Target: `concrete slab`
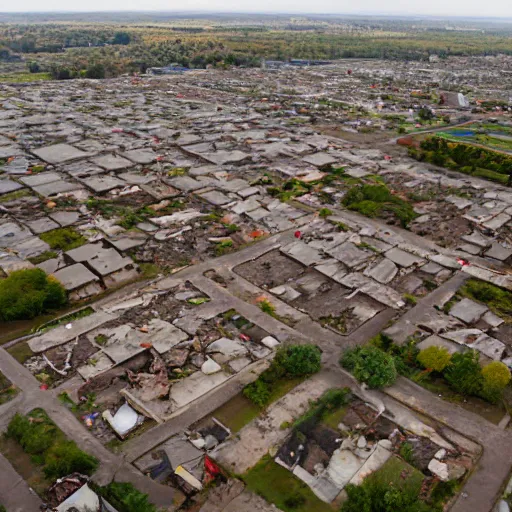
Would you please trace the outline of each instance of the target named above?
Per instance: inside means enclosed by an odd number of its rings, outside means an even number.
[[[137,149],[124,152],[122,156],[128,159],[137,164],[149,164],[156,161],[158,155],[150,148],[145,148],[141,149]]]
[[[359,248],[351,242],[345,242],[345,243],[325,251],[329,255],[338,260],[348,267],[351,268],[358,266],[368,260],[371,256],[371,254]]]
[[[69,192],[72,192],[83,188],[78,183],[70,182],[63,180],[53,182],[33,187],[33,190],[38,194],[45,197],[50,197]]]
[[[280,249],[282,252],[290,257],[306,266],[315,265],[321,263],[325,259],[319,250],[315,249],[307,244],[301,241],[296,241]]]
[[[95,176],[81,180],[86,186],[94,192],[100,193],[108,191],[118,187],[123,187],[127,184],[125,182],[115,177],[107,176]]]
[[[174,178],[165,180],[168,184],[177,189],[182,191],[189,192],[203,188],[204,188],[204,184],[188,176],[179,176]]]
[[[84,380],[88,380],[96,376],[113,367],[114,363],[107,355],[100,351],[92,356],[85,365],[78,368],[77,367],[77,371]]]
[[[381,303],[394,309],[401,309],[405,304],[400,294],[395,291],[394,289],[378,283],[358,272],[353,272],[355,273],[348,274],[340,280],[341,284],[355,290],[356,289],[362,293],[364,293]]]
[[[99,281],[99,278],[88,269],[82,263],[78,263],[64,268],[53,273],[53,275],[64,287],[68,291],[72,291],[88,284],[94,281]]]
[[[114,171],[131,167],[134,165],[130,160],[114,154],[110,154],[101,156],[91,159],[91,162],[108,171]]]
[[[329,462],[326,472],[329,478],[340,491],[345,487],[361,468],[364,462],[360,459],[349,450],[336,449],[334,452]]]
[[[8,179],[0,179],[0,195],[6,194],[23,188],[23,185]]]
[[[485,256],[496,259],[500,261],[505,261],[512,256],[512,247],[506,247],[498,242],[493,242],[492,247],[485,252]]]
[[[118,364],[126,360],[147,349],[141,346],[141,342],[145,341],[142,333],[125,324],[114,328],[107,329],[101,328],[89,333],[88,337],[90,341],[94,341],[98,335],[106,336],[107,340],[102,346],[103,351]]]
[[[63,211],[61,212],[57,212],[49,214],[49,217],[53,219],[56,222],[62,227],[64,227],[75,224],[79,221],[80,215],[78,212],[69,211]]]
[[[450,315],[463,321],[468,324],[473,324],[477,322],[482,317],[484,313],[488,311],[487,307],[483,305],[466,298],[464,298],[453,306],[450,311]]]
[[[219,353],[230,358],[238,357],[247,355],[248,351],[244,344],[238,340],[234,340],[227,338],[221,338],[211,343],[208,347],[206,351],[208,354]]]
[[[89,154],[67,144],[56,144],[49,146],[43,147],[32,151],[32,153],[43,161],[53,164],[61,164],[70,161],[86,158]]]
[[[233,200],[221,192],[217,191],[211,191],[200,195],[204,199],[210,203],[216,206],[221,206],[233,202]]]
[[[371,277],[380,283],[385,284],[389,283],[395,277],[398,272],[397,266],[390,260],[384,257],[378,264],[374,266],[365,270],[364,275]]]
[[[11,246],[14,251],[21,257],[26,259],[37,256],[45,252],[50,250],[50,246],[45,242],[39,238],[34,236],[16,243]]]
[[[37,234],[44,233],[56,229],[61,226],[55,222],[51,219],[47,217],[43,217],[26,223],[26,224],[33,233]]]
[[[170,393],[170,399],[173,403],[176,410],[177,409],[185,406],[227,381],[230,377],[226,372],[218,372],[211,375],[206,375],[199,371],[174,384],[171,388]]]
[[[461,330],[453,331],[439,334],[444,338],[477,350],[486,356],[494,360],[501,360],[505,351],[506,346],[500,341],[487,335],[478,329],[463,329]]]
[[[362,484],[365,478],[382,467],[385,462],[392,456],[391,452],[379,444],[377,444],[376,448],[370,456],[364,463],[357,473],[356,473],[348,483],[358,486]]]
[[[90,315],[71,322],[71,328],[67,329],[66,325],[60,325],[40,335],[35,337],[28,341],[28,345],[33,352],[38,353],[43,352],[53,347],[58,346],[75,339],[75,338],[92,330],[107,322],[116,318],[115,316],[104,312],[96,312]]]
[[[46,184],[51,183],[62,180],[64,178],[59,174],[55,172],[49,171],[47,172],[43,172],[32,175],[19,178],[21,182],[30,187],[33,187]]]
[[[148,324],[148,330],[146,343],[150,343],[160,354],[163,354],[179,343],[188,339],[189,338],[188,334],[170,323],[154,317]]]
[[[391,249],[385,253],[385,257],[389,259],[393,262],[397,264],[398,266],[408,268],[414,265],[418,266],[425,262],[423,259],[417,256],[407,252],[395,247]]]
[[[307,163],[315,166],[320,168],[332,165],[338,161],[338,159],[331,155],[323,152],[319,152],[305,157],[302,160]]]
[[[454,354],[456,352],[462,352],[462,347],[458,344],[454,342],[444,339],[439,336],[435,335],[431,335],[417,344],[417,347],[420,351],[433,346],[446,348],[450,354]]]
[[[205,159],[210,162],[218,165],[222,165],[230,163],[240,163],[244,161],[250,161],[252,158],[250,154],[238,150],[230,151],[221,150],[214,153],[203,153],[201,156]]]
[[[490,220],[488,221],[483,223],[483,226],[489,229],[493,230],[497,230],[501,228],[506,224],[509,222],[512,217],[509,215],[505,213],[500,213]]]

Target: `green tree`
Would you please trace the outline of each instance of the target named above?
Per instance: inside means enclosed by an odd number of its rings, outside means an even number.
[[[128,45],[131,41],[131,37],[129,33],[125,32],[116,32],[112,41],[112,44],[117,45]]]
[[[0,320],[5,321],[28,319],[33,318],[47,311],[61,307],[67,302],[67,298],[66,293],[63,287],[56,279],[51,276],[47,276],[43,270],[36,268],[20,270],[13,272],[6,278],[0,281]]]
[[[398,375],[393,356],[384,352],[376,347],[370,345],[363,347],[358,347],[354,349],[346,351],[341,358],[340,363],[343,367],[351,371],[357,380],[365,383],[371,388],[380,388],[392,385],[395,381]]]

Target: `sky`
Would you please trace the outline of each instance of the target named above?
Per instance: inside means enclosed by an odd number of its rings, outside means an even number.
[[[343,14],[384,14],[452,16],[505,17],[512,17],[512,0],[490,0],[486,2],[479,0],[430,0],[421,2],[413,0],[358,0],[354,1],[340,0],[262,0],[251,0],[189,0],[185,3],[173,0],[26,0],[0,0],[0,12],[22,12],[75,11],[79,12],[96,11],[135,11],[139,10],[174,11],[185,10],[236,12],[326,13]]]

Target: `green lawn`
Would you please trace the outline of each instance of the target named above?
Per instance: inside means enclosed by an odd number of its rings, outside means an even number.
[[[289,471],[276,463],[269,456],[265,456],[250,470],[242,477],[246,484],[248,489],[263,497],[267,501],[274,504],[284,512],[333,512],[334,508],[319,499],[306,484],[297,478]]]
[[[408,492],[418,495],[420,492],[423,481],[425,477],[421,472],[396,456],[392,456],[382,467],[371,475],[371,478],[378,482],[390,485],[392,484],[396,487]]]
[[[21,72],[16,73],[10,73],[0,74],[0,83],[20,83],[40,81],[45,81],[52,80],[52,75],[49,73],[37,73]]]
[[[216,418],[235,433],[242,429],[246,425],[259,416],[264,410],[240,393],[213,412],[211,416]],[[270,398],[269,405],[282,397],[303,381],[303,378],[297,378],[295,379],[283,379],[274,383],[272,387]]]

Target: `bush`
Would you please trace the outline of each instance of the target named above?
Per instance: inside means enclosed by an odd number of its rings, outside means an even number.
[[[417,358],[419,362],[424,368],[438,372],[443,372],[445,368],[449,366],[451,359],[451,355],[445,347],[432,346],[423,350],[419,353]]]
[[[98,465],[97,459],[79,449],[77,445],[72,441],[66,440],[55,444],[47,453],[45,459],[45,466],[42,470],[48,479],[53,480],[67,475],[76,472],[84,474],[90,474],[94,472]]]
[[[13,272],[5,279],[0,280],[0,321],[23,320],[31,319],[47,311],[61,307],[67,302],[66,292],[59,282],[51,276],[47,276],[43,270],[35,268],[33,269],[26,269]]]
[[[95,490],[107,501],[120,512],[157,512],[156,507],[148,501],[148,495],[140,492],[130,483],[126,483],[112,482],[112,483],[104,487]]]
[[[495,361],[488,364],[482,369],[483,385],[481,393],[481,397],[492,403],[496,403],[502,398],[503,390],[507,386],[511,379],[511,373],[507,366],[501,362]]]
[[[291,345],[285,347],[279,348],[275,356],[276,364],[284,368],[285,372],[292,377],[300,377],[314,374],[321,370],[321,351],[316,345]]]
[[[392,385],[395,381],[397,377],[397,371],[393,356],[386,353],[374,346],[370,345],[363,347],[359,347],[345,352],[340,360],[340,364],[345,368],[351,371],[357,380],[365,383],[371,388],[380,388]]]
[[[244,396],[260,407],[265,407],[268,403],[270,399],[271,394],[269,384],[268,384],[259,378],[256,381],[246,386],[243,391]]]
[[[445,370],[443,374],[446,380],[453,389],[463,394],[472,395],[477,395],[481,392],[483,384],[483,380],[479,363],[479,353],[471,350],[463,353],[456,353],[452,356],[450,365]]]
[[[481,370],[484,381],[484,385],[499,389],[504,389],[509,383],[511,379],[511,374],[509,368],[503,363],[498,361],[494,361],[484,366],[482,370]]]
[[[291,379],[296,378],[305,377],[317,372],[321,369],[321,351],[315,345],[291,345],[280,347],[277,351],[275,357],[268,369],[261,374],[256,381],[246,386],[243,391],[244,396],[260,407],[265,407],[271,399],[274,384],[279,380],[287,377]]]
[[[93,79],[104,79],[105,77],[105,67],[101,64],[95,64],[93,65],[92,65],[88,68],[87,69],[85,74],[86,78]]]

